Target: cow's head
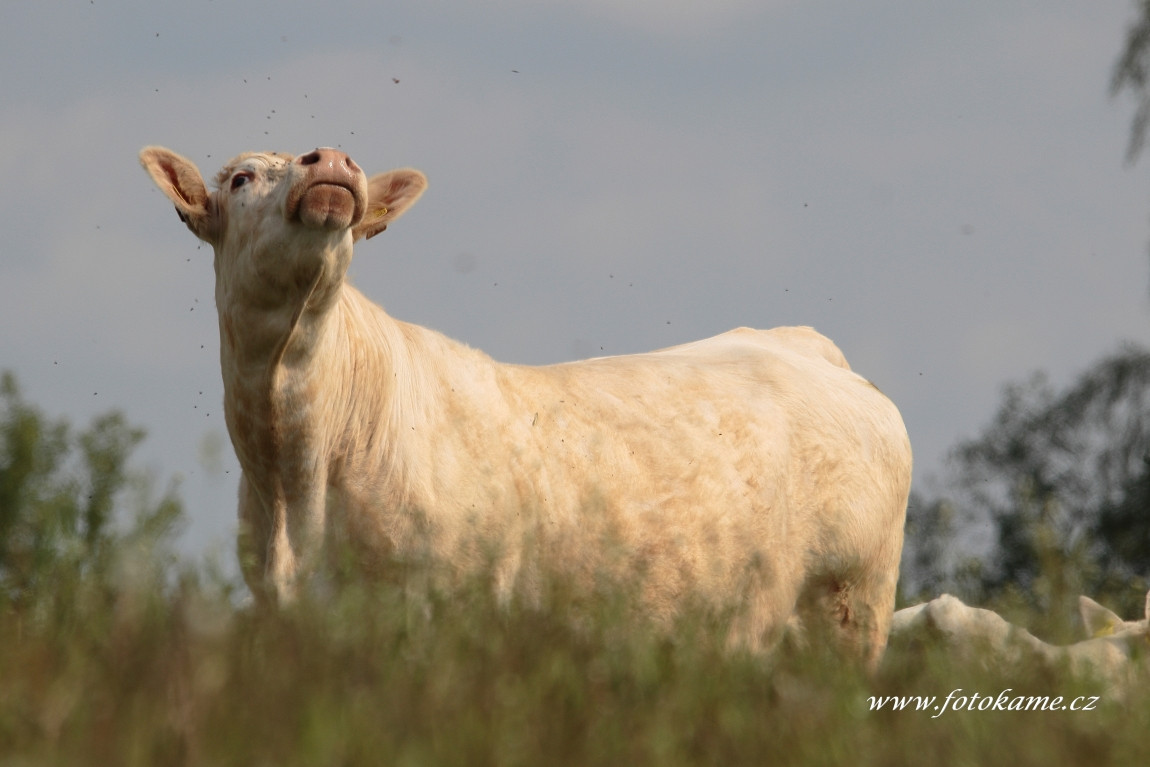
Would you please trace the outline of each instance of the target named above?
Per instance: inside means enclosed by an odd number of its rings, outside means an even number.
[[[338,149],[322,148],[296,157],[280,153],[245,153],[230,161],[217,175],[211,192],[193,162],[165,148],[151,146],[140,151],[140,162],[175,207],[180,218],[196,236],[215,247],[217,279],[259,291],[269,300],[286,290],[315,288],[322,279],[332,286],[341,280],[350,260],[353,241],[379,234],[415,202],[427,185],[422,173],[409,169],[394,170],[368,178],[349,156]]]
[[[1141,636],[1150,641],[1150,591],[1146,596],[1143,619],[1127,621],[1087,596],[1079,596],[1079,612],[1088,638],[1098,638],[1122,636]]]

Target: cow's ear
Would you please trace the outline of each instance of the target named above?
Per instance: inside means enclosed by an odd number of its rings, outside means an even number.
[[[1079,596],[1079,609],[1088,637],[1092,638],[1112,635],[1124,622],[1118,615],[1086,596]]]
[[[421,172],[411,169],[399,169],[376,175],[368,179],[368,200],[366,212],[362,221],[353,228],[353,239],[370,238],[385,230],[389,224],[411,207],[427,187],[427,179]]]
[[[211,199],[199,170],[191,161],[163,147],[150,146],[140,150],[139,157],[141,164],[159,188],[174,204],[180,218],[196,236],[210,243],[213,229],[211,211]]]

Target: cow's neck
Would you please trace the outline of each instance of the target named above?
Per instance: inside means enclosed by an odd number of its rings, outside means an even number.
[[[239,296],[217,296],[221,338],[221,365],[225,394],[225,413],[229,431],[242,466],[257,475],[268,476],[292,470],[293,456],[285,454],[285,446],[304,442],[319,403],[316,394],[323,391],[317,380],[325,368],[324,356],[328,349],[327,330],[332,324],[334,302],[328,296],[317,297],[316,281],[284,304],[271,305]]]

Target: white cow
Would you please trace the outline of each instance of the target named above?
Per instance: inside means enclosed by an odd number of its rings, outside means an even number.
[[[892,642],[942,646],[960,664],[973,664],[985,670],[1001,670],[1019,666],[1054,671],[1065,669],[1076,675],[1090,674],[1119,691],[1127,686],[1135,669],[1129,661],[1150,652],[1150,594],[1148,592],[1144,619],[1136,621],[1126,621],[1088,597],[1079,596],[1080,615],[1089,638],[1070,645],[1052,645],[1042,641],[1023,628],[1010,623],[993,611],[966,605],[958,598],[945,594],[929,602],[897,611],[893,616],[890,637]]]
[[[162,147],[141,150],[142,164],[194,234],[214,247],[226,421],[242,470],[239,505],[241,560],[246,581],[260,602],[290,600],[332,539],[351,544],[367,573],[397,578],[411,562],[433,563],[454,577],[491,565],[498,595],[531,597],[546,573],[583,590],[605,579],[636,577],[641,610],[659,621],[670,619],[687,599],[739,608],[732,639],[754,648],[772,647],[786,627],[822,630],[872,667],[884,649],[892,610],[911,472],[911,451],[900,413],[870,382],[852,372],[834,343],[809,328],[745,329],[657,352],[538,367],[503,364],[430,330],[393,319],[349,284],[345,276],[356,241],[380,233],[420,197],[427,180],[415,170],[397,170],[367,178],[347,155],[330,148],[300,155],[248,152],[225,165],[210,192],[192,162]]]

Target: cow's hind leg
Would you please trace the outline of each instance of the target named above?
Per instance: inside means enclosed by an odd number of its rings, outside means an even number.
[[[808,581],[796,608],[808,647],[829,648],[846,657],[856,659],[868,673],[876,671],[885,650],[895,598],[895,577],[870,575],[850,577],[822,576]]]

